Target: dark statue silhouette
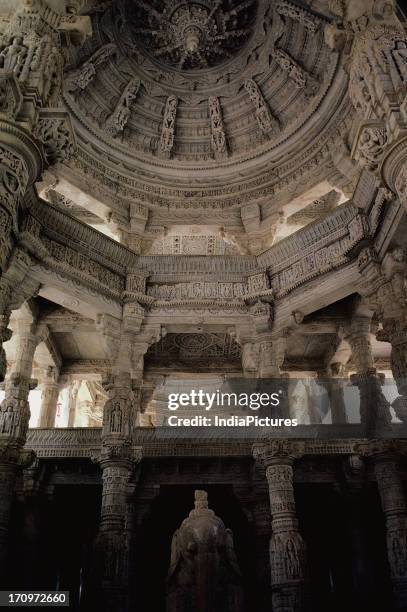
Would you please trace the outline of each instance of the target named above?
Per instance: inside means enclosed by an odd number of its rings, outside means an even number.
[[[198,489],[195,493],[195,507],[173,535],[171,549],[171,558],[167,581],[167,612],[244,612],[243,595],[241,584],[241,575],[234,550],[233,535],[230,529],[226,528],[223,522],[213,511],[208,508],[207,493]]]

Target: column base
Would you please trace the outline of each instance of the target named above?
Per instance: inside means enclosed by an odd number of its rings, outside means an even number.
[[[285,585],[276,585],[272,587],[272,608],[273,612],[303,612],[305,603],[304,590],[304,583],[297,583],[299,584]]]

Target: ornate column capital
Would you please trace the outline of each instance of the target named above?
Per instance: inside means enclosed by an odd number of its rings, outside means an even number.
[[[293,465],[295,460],[301,458],[305,451],[305,443],[299,441],[279,439],[275,439],[265,443],[257,443],[253,445],[252,452],[254,459],[267,468],[274,465]]]

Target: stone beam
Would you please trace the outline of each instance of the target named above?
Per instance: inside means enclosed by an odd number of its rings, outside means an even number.
[[[41,284],[39,295],[53,302],[62,306],[67,306],[68,302],[70,309],[86,317],[96,318],[97,314],[102,312],[114,316],[121,316],[121,305],[119,301],[108,300],[104,300],[103,295],[86,287],[65,277],[65,278],[44,266],[36,266],[33,271],[33,275]]]
[[[274,319],[273,334],[278,332],[287,327],[296,325],[293,317],[293,313],[300,312],[305,316],[332,304],[354,293],[359,281],[359,274],[357,262],[351,262],[345,266],[326,275],[310,281],[304,286],[294,290],[282,299],[275,302],[274,309]]]
[[[50,365],[60,369],[62,362],[62,358],[60,354],[59,350],[52,336],[48,333],[44,341],[39,344],[36,351],[35,357],[35,361],[39,364],[43,366],[45,365],[48,366]]]
[[[49,189],[50,185],[60,194],[69,200],[74,202],[76,206],[83,208],[85,210],[90,211],[105,222],[111,214],[111,208],[90,194],[86,193],[82,187],[77,185],[73,180],[59,176],[57,179],[48,173],[43,182],[38,184],[38,194],[42,197],[46,198],[46,190]]]
[[[102,359],[94,360],[80,360],[64,360],[61,367],[61,376],[69,376],[69,380],[87,380],[100,381],[108,372],[111,368],[111,364],[109,360]]]

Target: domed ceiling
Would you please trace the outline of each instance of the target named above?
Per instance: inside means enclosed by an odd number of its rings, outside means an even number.
[[[273,196],[272,186],[297,169],[300,174],[310,171],[317,173],[321,164],[329,162],[329,147],[335,137],[343,140],[343,132],[349,127],[350,105],[347,99],[347,81],[345,72],[339,69],[340,56],[325,44],[324,30],[330,18],[287,0],[112,0],[96,4],[88,11],[92,18],[93,36],[79,49],[72,48],[67,54],[64,99],[72,117],[79,145],[77,158],[70,163],[72,170],[83,172],[124,198],[134,197],[149,206],[148,192],[154,195],[158,206],[172,199],[212,198],[220,206],[240,206],[256,197]]]
[[[134,39],[138,45],[154,58],[169,66],[185,71],[213,67],[234,56],[248,40],[253,31],[256,13],[256,0],[222,0],[215,2],[204,0],[198,2],[181,0],[177,2],[155,1],[148,4],[142,1],[136,1],[129,5],[126,13]]]

